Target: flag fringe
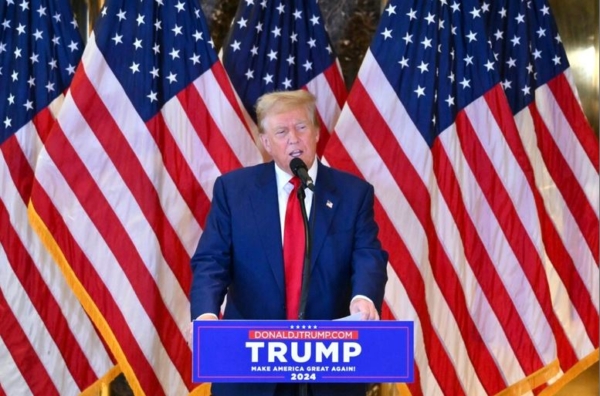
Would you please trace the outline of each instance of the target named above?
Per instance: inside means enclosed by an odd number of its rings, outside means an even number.
[[[531,391],[546,383],[560,372],[560,367],[559,360],[557,359],[523,379],[511,385],[502,391],[496,394],[496,396],[513,396],[522,395]]]
[[[113,354],[130,387],[135,395],[144,395],[144,392],[136,376],[134,371],[128,361],[125,354],[106,320],[93,300],[72,270],[63,252],[34,207],[33,202],[30,201],[28,205],[28,216],[30,224],[63,274],[66,281],[84,309],[98,329],[104,340]]]
[[[109,384],[122,372],[119,366],[117,364],[107,372],[104,376],[100,378],[83,391],[81,392],[79,396],[101,396],[110,395]]]
[[[556,381],[551,384],[538,395],[540,396],[550,396],[555,394],[579,375],[595,363],[599,361],[599,349],[597,349],[582,359],[565,373]]]
[[[411,391],[405,383],[385,383],[381,385],[381,391],[380,396],[412,396]]]
[[[211,383],[202,383],[202,384],[192,390],[189,394],[189,396],[211,396]]]
[[[522,395],[546,383],[560,372],[559,360],[556,360],[527,377],[496,394],[496,396],[511,396]],[[382,396],[411,396],[412,394],[406,384],[402,383],[397,383],[391,387],[387,386],[382,386]],[[381,384],[384,385],[390,385],[388,384]],[[549,396],[550,394],[545,395]]]

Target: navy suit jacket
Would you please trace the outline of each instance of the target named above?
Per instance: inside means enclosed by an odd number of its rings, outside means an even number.
[[[233,171],[218,178],[215,183],[211,208],[203,234],[191,262],[193,277],[190,295],[192,320],[204,313],[218,314],[226,293],[227,300],[223,319],[286,319],[283,253],[274,161]],[[305,318],[311,320],[326,320],[348,316],[351,298],[360,294],[371,299],[380,312],[383,299],[388,255],[382,248],[377,236],[378,228],[374,220],[374,191],[370,184],[352,175],[326,166],[319,162],[313,203],[310,216],[312,244],[310,285]],[[273,395],[275,384],[240,384],[236,391],[231,384],[213,384],[213,392],[218,395],[219,388],[227,395],[257,394]],[[364,394],[364,385],[358,393],[344,388],[344,384],[328,387],[326,393],[317,390],[327,384],[316,384],[313,389],[315,395]]]

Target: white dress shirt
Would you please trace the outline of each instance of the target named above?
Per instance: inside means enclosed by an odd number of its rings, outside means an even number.
[[[290,182],[293,176],[291,176],[275,164],[276,180],[277,184],[278,200],[280,220],[282,244],[283,244],[286,211],[289,195],[293,188],[293,184]],[[305,205],[307,214],[309,217],[312,205],[313,193],[310,189],[306,188],[305,191]],[[316,185],[318,164],[316,158],[308,172],[309,175]]]

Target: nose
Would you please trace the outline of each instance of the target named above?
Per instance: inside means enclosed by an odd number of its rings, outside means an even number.
[[[294,143],[298,142],[298,134],[296,130],[292,128],[289,132],[288,135],[288,143]]]

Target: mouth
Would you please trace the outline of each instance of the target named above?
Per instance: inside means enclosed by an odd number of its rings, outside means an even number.
[[[294,158],[299,157],[303,154],[303,151],[301,150],[295,150],[289,153],[290,157]]]

